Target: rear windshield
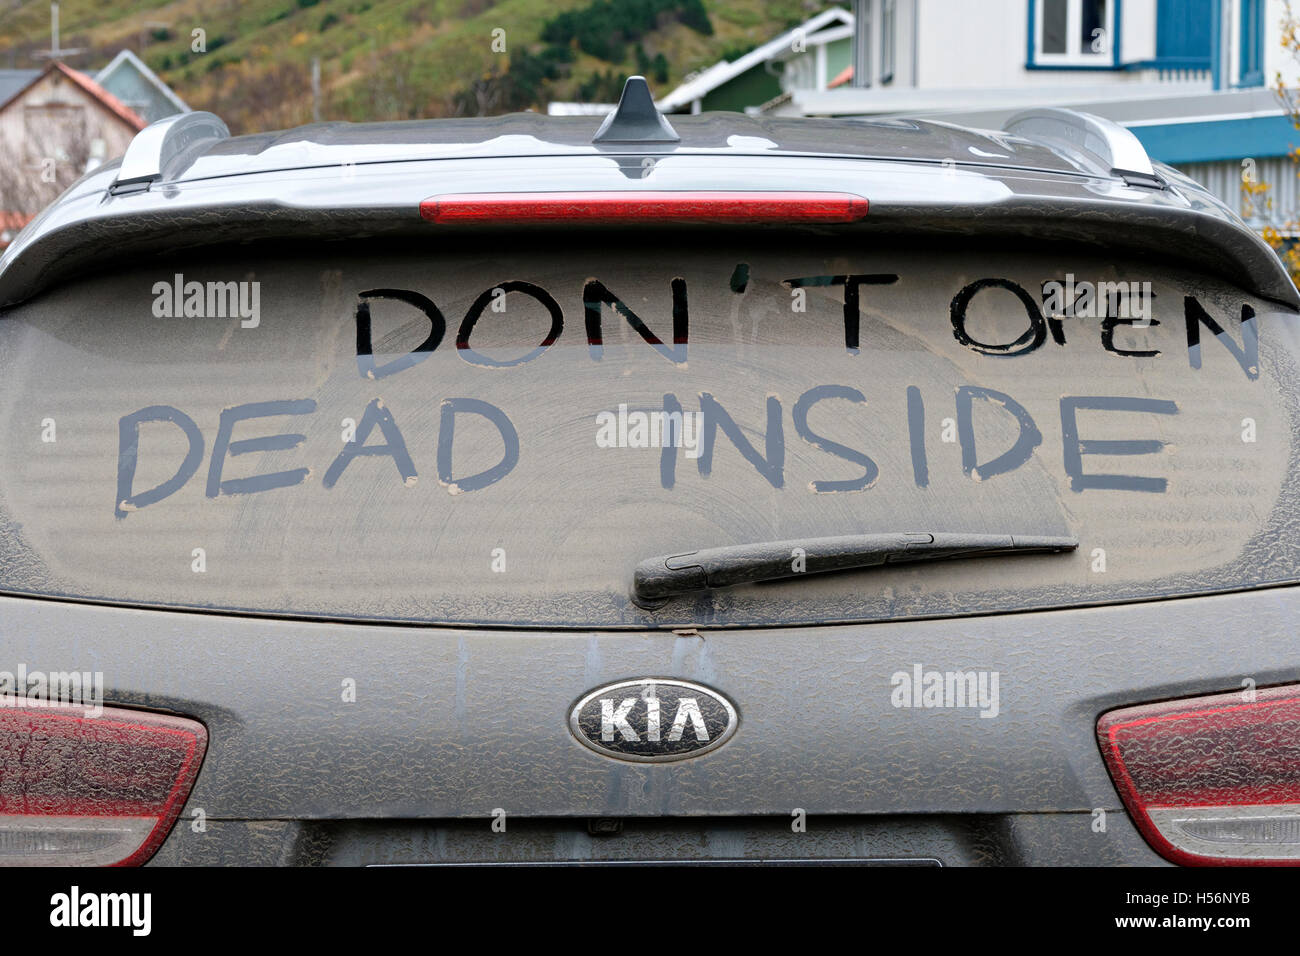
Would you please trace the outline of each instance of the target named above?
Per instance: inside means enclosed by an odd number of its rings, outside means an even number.
[[[115,602],[335,618],[578,627],[725,625],[863,621],[1068,606],[1227,590],[1297,579],[1296,317],[1223,282],[1167,265],[1046,247],[1034,250],[849,243],[837,235],[576,236],[539,233],[436,247],[355,245],[157,258],[64,284],[0,318],[0,590]],[[646,558],[730,545],[892,531],[1075,536],[1074,553],[957,560],[821,575],[686,594],[651,612],[630,603],[633,569]]]

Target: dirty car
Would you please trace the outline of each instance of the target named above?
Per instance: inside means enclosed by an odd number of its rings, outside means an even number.
[[[355,864],[794,860],[931,865],[1296,862],[1300,771],[1287,737],[1300,722],[1297,293],[1274,254],[1230,211],[1108,121],[1060,109],[1025,113],[995,132],[922,121],[761,120],[732,114],[661,117],[635,77],[611,116],[329,124],[232,138],[212,113],[173,116],[140,132],[123,159],[89,173],[24,230],[0,260],[0,863]]]

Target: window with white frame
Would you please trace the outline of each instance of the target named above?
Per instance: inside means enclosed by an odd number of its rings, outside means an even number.
[[[1114,32],[1115,3],[1111,0],[1032,0],[1034,15],[1034,64],[1044,66],[1103,66],[1112,64],[1112,39]]]

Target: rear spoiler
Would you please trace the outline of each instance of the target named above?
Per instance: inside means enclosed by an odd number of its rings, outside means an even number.
[[[934,171],[939,159],[889,159],[766,152],[747,160],[742,175],[733,164],[698,165],[663,189],[817,190],[861,194],[870,201],[870,214],[859,221],[815,228],[948,238],[1083,243],[1113,255],[1174,260],[1179,265],[1217,275],[1262,298],[1300,309],[1300,295],[1274,251],[1226,206],[1181,173],[1152,162],[1133,133],[1102,118],[1067,110],[1046,109],[1017,114],[1007,123],[1005,133],[1033,140],[1068,160],[1078,174],[972,165],[949,177]],[[439,230],[503,227],[431,224],[421,217],[421,204],[433,194],[483,191],[486,177],[481,164],[450,158],[320,166],[178,181],[195,160],[230,138],[225,124],[211,113],[193,112],[163,119],[137,134],[121,161],[90,172],[27,226],[0,258],[0,308],[14,305],[69,277],[129,257],[202,246],[284,238],[326,240],[409,235],[432,239]],[[578,180],[590,191],[645,192],[646,182],[625,172],[649,153],[662,163],[671,145],[621,141],[611,154],[551,154],[511,166],[513,181],[490,188],[533,193],[562,192]],[[798,184],[789,168],[799,163]]]

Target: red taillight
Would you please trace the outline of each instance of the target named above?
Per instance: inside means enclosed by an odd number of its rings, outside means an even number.
[[[146,861],[164,840],[188,796],[206,749],[207,735],[203,725],[185,718],[112,708],[92,717],[80,707],[19,705],[0,709],[0,865],[137,865]]]
[[[1192,865],[1300,864],[1300,685],[1289,686],[1147,705],[1108,712],[1099,721],[1098,730],[1103,756],[1131,817],[1153,848],[1173,862]]]
[[[604,192],[486,193],[441,195],[428,198],[420,204],[421,217],[431,222],[476,224],[496,222],[584,222],[607,223],[656,222],[755,223],[848,223],[867,216],[868,200],[857,195],[838,192],[620,191]]]

